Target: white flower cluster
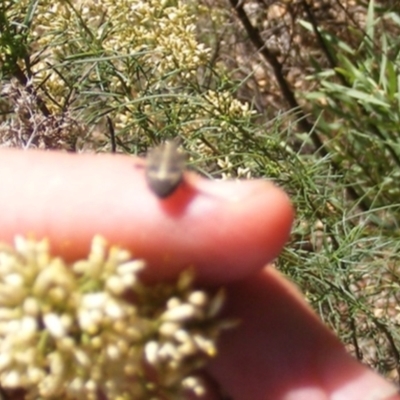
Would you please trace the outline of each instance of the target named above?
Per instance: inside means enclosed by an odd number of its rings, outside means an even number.
[[[111,58],[106,61],[118,69],[118,74],[111,73],[112,67],[104,79],[111,79],[110,93],[119,93],[125,86],[131,86],[132,95],[137,85],[137,74],[131,70],[133,63],[140,65],[143,70],[152,69],[146,75],[146,87],[163,80],[168,76],[169,85],[181,84],[182,78],[194,78],[197,70],[208,63],[211,50],[196,39],[196,16],[191,14],[187,5],[180,1],[172,2],[161,0],[104,0],[100,2],[95,0],[81,0],[68,3],[62,1],[40,0],[36,5],[30,31],[33,39],[32,47],[40,50],[42,56],[32,67],[35,82],[46,81],[45,88],[61,103],[71,89],[60,76],[70,73],[72,62],[64,71],[61,64],[66,57],[98,51]],[[72,67],[79,73],[89,77],[95,81],[99,79],[98,71],[89,62],[83,71],[78,71],[77,64]],[[12,12],[24,15],[30,5],[30,1],[22,0],[9,5]],[[57,65],[57,69],[48,68],[50,64]]]
[[[30,46],[28,51],[35,62],[31,67],[33,85],[52,113],[57,114],[61,105],[67,102],[73,109],[84,110],[80,117],[84,119],[88,115],[100,116],[99,109],[104,108],[112,119],[115,130],[121,134],[123,139],[133,136],[141,149],[141,140],[147,145],[148,130],[141,121],[149,119],[153,130],[163,132],[167,125],[176,124],[181,136],[192,137],[194,132],[210,132],[211,139],[240,134],[238,126],[245,124],[254,113],[250,106],[237,100],[230,92],[222,89],[204,92],[200,83],[208,73],[208,67],[211,60],[211,49],[199,40],[196,25],[202,22],[196,10],[205,18],[209,15],[222,23],[221,7],[213,7],[207,10],[194,2],[162,0],[75,0],[71,2],[47,0],[38,0],[32,10],[30,0],[7,1],[7,15],[19,20],[16,16],[28,14],[33,11],[29,32]],[[95,132],[92,139],[97,144],[103,142],[106,150],[109,140]],[[223,71],[219,71],[222,80],[229,79]],[[89,135],[82,135],[87,144]],[[100,122],[100,132],[106,131]],[[80,140],[74,148],[80,150]]]
[[[143,260],[131,260],[129,252],[113,247],[108,250],[105,241],[99,237],[94,238],[89,258],[67,265],[62,259],[51,257],[47,241],[35,242],[19,237],[15,239],[15,248],[0,245],[0,386],[5,389],[25,389],[27,399],[98,399],[99,394],[117,400],[161,398],[177,400],[186,389],[200,394],[204,393],[203,383],[192,374],[217,352],[215,342],[225,323],[216,319],[223,302],[221,291],[212,299],[203,291],[191,289],[193,275],[184,272],[176,284],[161,284],[146,287],[138,278],[138,274],[144,267]]]
[[[217,165],[222,169],[221,178],[224,180],[235,178],[240,179],[252,179],[251,168],[249,167],[239,167],[235,168],[234,164],[231,161],[229,156],[226,156],[217,160]]]
[[[249,103],[243,103],[233,97],[232,93],[225,91],[217,92],[210,89],[204,96],[206,103],[208,103],[208,107],[212,110],[218,115],[225,116],[227,115],[231,117],[241,117],[254,114],[256,110],[250,110]]]

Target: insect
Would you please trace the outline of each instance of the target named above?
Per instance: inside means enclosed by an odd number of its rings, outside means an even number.
[[[151,150],[148,154],[146,160],[145,174],[148,185],[155,195],[161,198],[165,198],[171,195],[178,187],[182,181],[185,168],[185,155],[178,150],[179,142],[176,140],[170,140]]]

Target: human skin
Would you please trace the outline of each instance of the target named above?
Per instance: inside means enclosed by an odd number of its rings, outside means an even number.
[[[260,180],[241,182],[210,182],[188,172],[182,185],[169,197],[162,200],[149,190],[144,177],[143,161],[122,155],[82,155],[51,152],[6,150],[0,150],[0,211],[0,240],[11,243],[17,234],[39,239],[46,237],[50,240],[52,252],[71,261],[86,256],[93,235],[100,234],[110,243],[117,244],[148,261],[146,280],[173,279],[184,268],[190,265],[195,268],[199,285],[214,287],[225,285],[228,298],[226,314],[241,320],[239,327],[224,334],[219,353],[206,372],[233,400],[357,400],[400,399],[395,387],[348,355],[339,341],[319,320],[305,302],[298,290],[271,266],[267,266],[280,252],[289,235],[293,218],[292,205],[284,192],[270,183]],[[218,399],[218,394],[213,392],[208,399]]]

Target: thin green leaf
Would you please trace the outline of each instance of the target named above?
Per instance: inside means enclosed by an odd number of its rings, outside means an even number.
[[[39,2],[39,0],[34,0],[32,1],[31,1],[28,7],[26,15],[23,22],[27,29],[29,29],[33,20],[33,18]]]
[[[390,100],[393,100],[398,90],[397,79],[397,72],[393,63],[389,60],[387,64],[387,92]]]
[[[374,38],[374,27],[375,23],[374,12],[375,8],[374,4],[374,0],[370,0],[370,2],[368,8],[366,19],[366,32],[368,37],[372,42]]]
[[[387,65],[388,60],[387,57],[387,51],[388,51],[386,35],[384,34],[383,33],[381,43],[382,41],[382,49],[381,53],[382,55],[381,59],[380,68],[379,85],[382,86],[385,91],[387,91],[387,79],[386,75]]]
[[[355,80],[361,80],[364,78],[364,74],[360,72],[356,65],[351,62],[347,57],[341,54],[337,56],[342,66],[335,69],[343,75],[350,79],[352,84]]]
[[[398,109],[400,113],[400,90],[397,90],[396,95],[397,93],[397,97]],[[400,88],[400,75],[398,75],[397,78],[397,87]]]
[[[388,108],[390,107],[390,104],[377,98],[372,95],[359,90],[355,89],[348,88],[344,86],[332,83],[322,82],[322,85],[328,89],[332,90],[337,91],[338,95],[340,93],[349,97],[359,100],[368,104],[372,104]]]
[[[400,15],[395,12],[390,12],[386,14],[386,18],[390,19],[395,23],[400,26]]]

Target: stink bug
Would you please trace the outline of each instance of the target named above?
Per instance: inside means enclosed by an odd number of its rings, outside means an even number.
[[[145,174],[147,182],[151,190],[160,198],[166,198],[174,192],[182,181],[185,167],[185,155],[178,150],[179,144],[177,140],[170,140],[151,150],[148,154],[146,160]]]

